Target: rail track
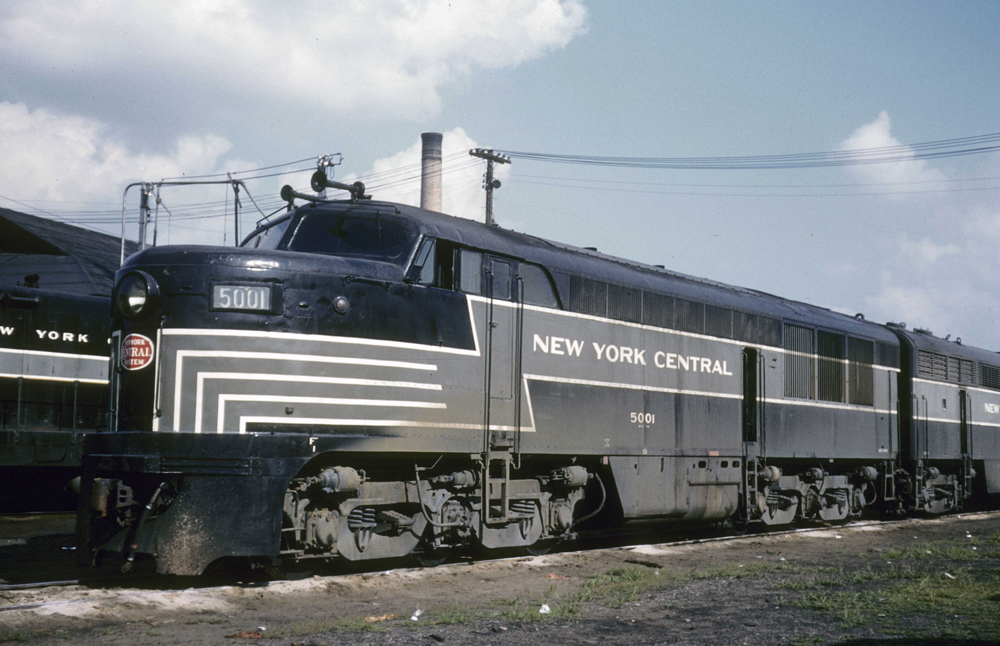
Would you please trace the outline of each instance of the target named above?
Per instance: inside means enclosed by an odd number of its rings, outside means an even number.
[[[174,594],[206,593],[215,590],[262,588],[314,576],[329,578],[347,574],[384,573],[388,574],[419,571],[427,568],[413,567],[368,568],[325,574],[299,573],[304,576],[245,582],[235,581],[220,585],[211,585],[212,581],[205,579],[203,585],[185,578],[181,583],[193,585],[178,588],[178,578],[141,575],[85,578],[69,580],[47,581],[0,585],[0,592],[36,591],[42,593],[49,588],[81,587],[81,593],[114,588],[133,582],[144,582],[148,589],[126,588],[122,593],[64,599],[5,605],[0,606],[0,613],[21,610],[32,610],[49,607],[92,602],[146,597],[167,593]],[[579,555],[601,550],[630,550],[638,548],[652,548],[667,549],[673,547],[729,541],[752,540],[763,537],[775,537],[821,531],[849,530],[865,527],[890,526],[916,522],[927,522],[937,519],[955,519],[968,517],[991,518],[1000,517],[1000,511],[982,510],[924,519],[863,520],[841,524],[817,524],[805,527],[747,533],[729,533],[706,537],[682,538],[666,541],[620,543],[621,535],[584,537],[565,546],[592,543],[584,549],[555,550],[559,555]],[[523,560],[532,556],[520,555],[489,558],[466,556],[460,562],[472,563]],[[619,544],[595,545],[602,541],[606,543],[618,540]],[[631,534],[632,539],[643,537]]]

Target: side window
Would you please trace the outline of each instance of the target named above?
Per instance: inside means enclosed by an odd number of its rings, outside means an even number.
[[[554,308],[558,306],[557,298],[551,280],[542,268],[536,265],[524,263],[519,265],[518,273],[522,280],[524,303]]]
[[[412,280],[420,284],[451,290],[456,288],[455,284],[454,265],[456,254],[456,245],[446,240],[440,240],[432,238],[426,238],[423,242],[414,259],[409,275]]]
[[[510,263],[502,260],[492,259],[491,266],[492,290],[491,295],[494,299],[507,300],[511,300],[511,290],[512,268]]]
[[[427,238],[423,242],[418,252],[413,264],[414,266],[413,270],[416,275],[416,279],[420,284],[429,285],[435,284],[436,262],[436,240],[432,238]]]
[[[459,287],[461,291],[474,294],[481,294],[482,290],[481,270],[482,266],[482,254],[480,253],[465,249],[460,249],[460,274]]]

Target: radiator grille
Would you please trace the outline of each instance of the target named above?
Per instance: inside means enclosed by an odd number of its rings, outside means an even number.
[[[602,282],[575,276],[572,276],[570,282],[570,309],[575,312],[603,317],[607,315],[607,284]]]
[[[837,402],[844,402],[844,395],[845,373],[844,368],[845,336],[819,330],[817,334],[818,364],[818,399],[822,401]]]
[[[854,338],[849,338],[848,343],[849,377],[849,403],[870,406],[874,405],[874,375],[873,360],[874,348],[872,342]]]
[[[608,285],[607,290],[608,316],[614,319],[638,323],[642,321],[642,299],[643,295],[641,291],[615,285]]]
[[[916,354],[917,374],[922,377],[944,381],[948,381],[948,359],[946,355],[917,349]]]
[[[791,397],[811,399],[813,390],[814,346],[813,329],[787,324],[784,327],[785,354],[784,392],[786,397]]]
[[[673,328],[674,320],[674,299],[671,297],[654,293],[643,293],[642,323],[648,325],[665,328]]]
[[[675,299],[675,326],[677,330],[702,334],[704,331],[704,305],[682,299]]]
[[[973,361],[939,353],[922,350],[917,350],[917,375],[929,379],[954,383],[971,385],[977,383],[976,376],[976,363]]]
[[[733,311],[728,309],[707,305],[705,307],[705,334],[722,338],[732,339],[733,334]]]
[[[1000,367],[996,367],[984,364],[980,364],[980,383],[983,387],[1000,390]]]

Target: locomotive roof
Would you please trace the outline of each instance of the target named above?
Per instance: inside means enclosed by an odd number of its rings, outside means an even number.
[[[109,295],[113,287],[114,275],[120,264],[120,239],[110,235],[0,207],[0,280],[12,284],[23,282],[25,275],[39,274],[39,287],[46,289],[53,289],[78,295]],[[126,253],[133,253],[138,246],[133,242],[126,242]]]
[[[964,345],[959,342],[940,338],[925,330],[908,330],[897,326],[892,328],[900,335],[909,340],[915,350],[921,350],[975,361],[995,366],[1000,366],[1000,354],[983,349]]]
[[[542,265],[552,272],[579,275],[603,281],[664,293],[728,308],[847,332],[895,345],[899,343],[898,338],[883,326],[824,308],[783,298],[764,292],[725,284],[561,243],[466,219],[401,204],[374,201],[353,204],[362,208],[390,208],[414,223],[423,234],[448,240],[470,247],[514,257]]]

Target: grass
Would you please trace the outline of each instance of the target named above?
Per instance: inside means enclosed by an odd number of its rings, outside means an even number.
[[[896,580],[916,579],[923,576],[922,571],[907,565],[900,565],[894,564],[884,567],[874,568],[870,565],[862,569],[822,568],[821,572],[802,578],[788,580],[774,585],[775,589],[794,590],[810,590],[828,587],[840,587],[852,585],[862,585],[873,582]]]
[[[986,535],[923,543],[880,553],[877,560],[862,568],[820,566],[806,567],[785,562],[759,561],[726,564],[711,568],[676,573],[653,564],[622,565],[584,579],[574,590],[560,592],[554,584],[537,597],[501,599],[481,606],[455,605],[427,610],[419,622],[408,622],[404,616],[376,623],[359,618],[300,623],[276,627],[265,636],[272,639],[339,631],[370,632],[405,626],[457,625],[485,621],[525,624],[530,622],[573,619],[582,616],[587,603],[614,609],[649,598],[654,592],[690,581],[712,579],[753,579],[765,574],[787,575],[772,588],[802,592],[799,597],[781,598],[777,605],[819,611],[837,618],[845,629],[877,624],[879,631],[902,635],[926,636],[928,631],[948,637],[968,637],[1000,639],[1000,568],[989,569],[988,559],[1000,557],[1000,532]],[[818,644],[814,637],[797,635],[792,644]],[[949,560],[948,578],[939,564]],[[539,611],[542,604],[548,604],[550,612],[542,615]]]
[[[521,598],[502,599],[479,607],[457,604],[426,611],[417,626],[449,625],[467,624],[479,621],[498,621],[514,623],[574,619],[581,615],[584,604],[594,604],[613,609],[639,601],[655,591],[675,586],[688,580],[719,578],[743,579],[757,577],[762,573],[789,567],[761,561],[742,565],[733,563],[706,570],[697,570],[687,573],[673,573],[657,567],[621,566],[587,578],[575,591],[560,594],[555,585],[550,586],[540,597],[527,599]],[[346,631],[380,631],[391,625],[397,626],[410,624],[401,618],[392,622],[370,624],[361,618],[343,620],[297,623],[268,630],[267,638],[283,638],[323,632]],[[539,613],[542,604],[548,605],[551,611],[546,614]]]
[[[62,639],[67,639],[72,635],[71,631],[64,629],[59,629],[55,630],[49,629],[42,629],[33,632],[7,631],[0,631],[0,643],[15,643],[26,642],[31,640],[49,637],[54,637]]]
[[[950,577],[943,571],[925,572],[909,571],[904,579],[886,586],[858,591],[808,593],[790,604],[796,607],[821,611],[836,617],[845,628],[881,623],[895,632],[924,634],[928,627],[938,628],[949,637],[1000,639],[1000,570],[977,570],[967,569],[949,573]]]
[[[382,632],[386,629],[383,623],[367,621],[363,616],[333,620],[324,620],[300,622],[282,625],[268,629],[264,637],[270,639],[281,639],[305,635],[312,635],[321,633],[347,631],[352,632]]]
[[[961,542],[949,541],[933,541],[908,546],[904,548],[886,550],[884,557],[888,560],[947,560],[954,561],[975,560],[987,558],[1000,558],[1000,531],[982,536],[974,536]]]

